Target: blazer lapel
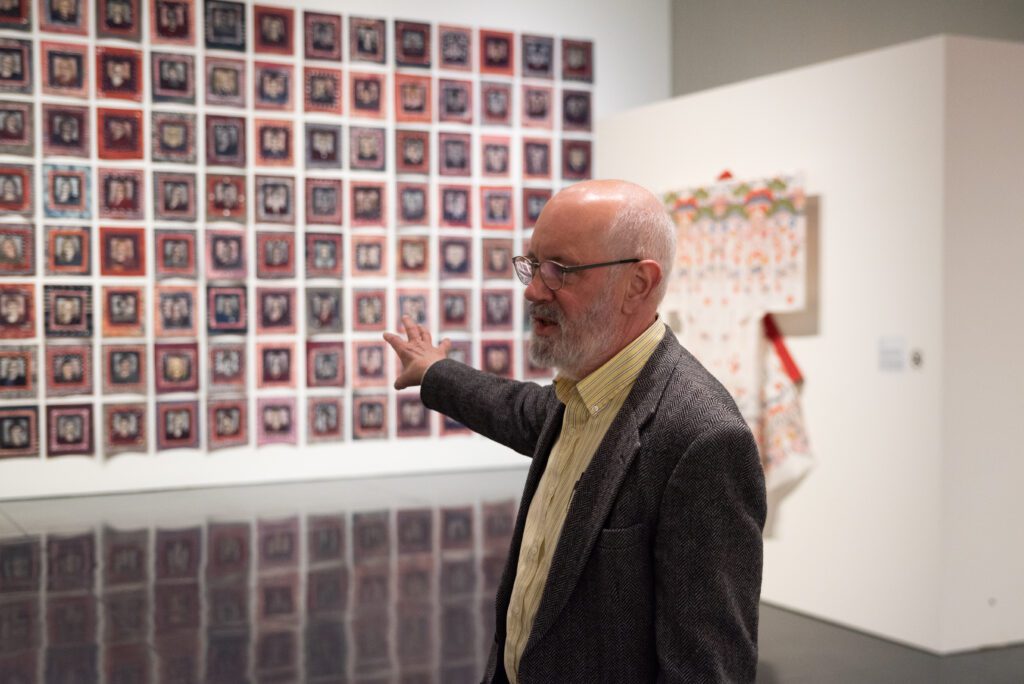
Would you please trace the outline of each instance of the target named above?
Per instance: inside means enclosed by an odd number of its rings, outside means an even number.
[[[666,330],[665,336],[637,378],[633,388],[577,484],[564,523],[528,642],[524,650],[524,657],[539,642],[554,623],[574,590],[626,476],[640,449],[639,430],[653,414],[683,350],[670,330]],[[520,508],[513,562],[517,562],[525,512]],[[539,480],[539,472],[532,483],[531,498]],[[505,608],[509,600],[505,597]]]

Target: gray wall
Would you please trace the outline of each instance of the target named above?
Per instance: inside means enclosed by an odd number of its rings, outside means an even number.
[[[672,0],[673,48],[672,95],[679,95],[942,33],[1024,41],[1024,0]]]

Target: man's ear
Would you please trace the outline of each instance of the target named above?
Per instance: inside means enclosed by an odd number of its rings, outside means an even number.
[[[624,314],[632,314],[648,302],[653,292],[661,282],[663,276],[660,264],[656,260],[646,259],[630,265],[630,273],[627,277],[627,284],[623,299],[622,308]]]

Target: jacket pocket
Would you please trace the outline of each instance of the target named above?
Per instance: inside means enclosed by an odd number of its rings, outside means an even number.
[[[597,546],[608,549],[618,549],[627,548],[640,543],[644,539],[646,531],[646,527],[643,523],[624,528],[605,528],[600,531],[597,541]]]

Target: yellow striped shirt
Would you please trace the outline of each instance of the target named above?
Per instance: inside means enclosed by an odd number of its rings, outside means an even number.
[[[566,406],[561,432],[552,450],[527,515],[514,585],[507,614],[507,635],[504,654],[505,668],[511,684],[516,684],[520,659],[529,637],[557,543],[560,536],[576,483],[586,469],[603,437],[629,394],[640,371],[664,336],[665,326],[659,319],[600,368],[578,382],[555,378],[555,391],[558,398]]]

